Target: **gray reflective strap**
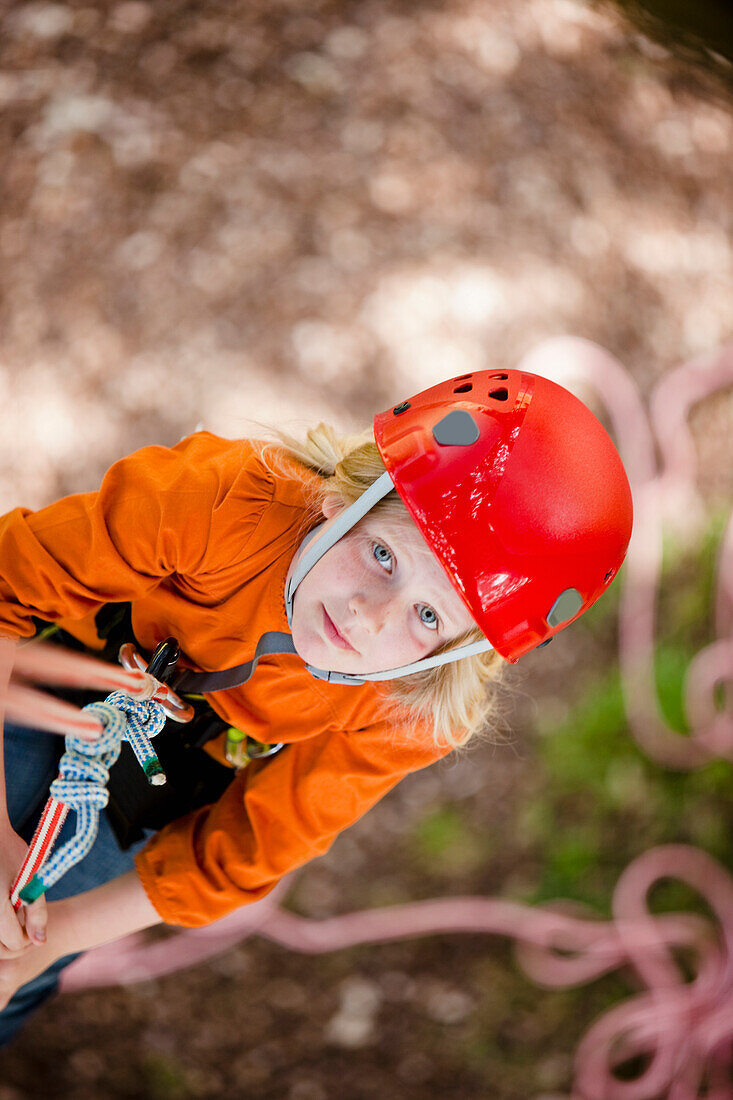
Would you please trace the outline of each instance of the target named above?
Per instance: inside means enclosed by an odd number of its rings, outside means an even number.
[[[259,657],[268,654],[296,653],[291,635],[283,632],[268,632],[259,640],[253,660],[226,670],[207,673],[200,673],[184,670],[177,676],[172,677],[170,686],[177,692],[190,692],[197,693],[219,691],[239,686],[247,681],[255,671]],[[485,640],[466,645],[456,649],[403,666],[381,672],[359,675],[317,669],[309,665],[304,666],[315,678],[332,683],[348,685],[358,685],[368,681],[385,681],[443,665],[463,658],[492,650],[493,646]]]
[[[295,591],[308,572],[325,553],[372,508],[374,504],[388,494],[395,487],[389,474],[386,470],[358,499],[336,518],[327,532],[303,554],[292,574],[286,590],[286,608],[289,625],[292,625],[292,602]],[[306,540],[312,539],[319,531],[320,527],[310,532]]]
[[[272,631],[265,634],[259,640],[252,660],[229,669],[215,672],[194,672],[185,669],[171,677],[170,686],[177,692],[189,692],[196,693],[220,691],[239,686],[247,681],[254,672],[260,657],[264,655],[296,652],[291,635],[285,632]]]
[[[494,648],[488,640],[482,640],[403,666],[381,672],[357,675],[316,669],[306,664],[307,670],[316,678],[339,684],[360,684],[366,681],[386,681],[450,663],[463,658],[490,651]]]

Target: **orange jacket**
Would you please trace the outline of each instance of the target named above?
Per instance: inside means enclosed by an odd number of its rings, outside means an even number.
[[[99,645],[93,617],[103,603],[131,600],[134,635],[148,653],[164,636],[175,635],[187,666],[204,671],[224,669],[249,661],[262,633],[288,630],[284,601],[285,578],[296,549],[317,518],[307,500],[307,483],[316,476],[291,463],[285,476],[275,476],[265,467],[253,442],[225,440],[201,431],[171,448],[148,446],[111,466],[98,492],[70,496],[34,513],[20,507],[0,519],[0,633],[31,636],[33,615],[55,622],[91,646]],[[136,857],[137,869],[148,896],[165,922],[191,926],[205,924],[267,893],[281,876],[328,850],[333,840],[409,772],[422,768],[443,755],[426,731],[407,735],[380,717],[380,685],[338,686],[313,679],[296,654],[261,657],[252,679],[240,687],[206,696],[221,717],[262,741],[288,743],[276,758],[242,769],[216,804],[191,813],[160,831]],[[222,759],[222,746],[212,742],[212,752]]]

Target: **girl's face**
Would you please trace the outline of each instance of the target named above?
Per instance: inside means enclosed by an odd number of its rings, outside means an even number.
[[[298,587],[293,600],[292,635],[295,648],[305,662],[317,668],[355,674],[384,671],[417,661],[476,625],[438,561],[413,523],[407,530],[370,513],[319,559]],[[342,508],[328,500],[322,508],[327,521],[317,539],[328,529]]]

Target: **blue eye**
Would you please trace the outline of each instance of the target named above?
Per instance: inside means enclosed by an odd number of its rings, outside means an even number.
[[[382,566],[389,565],[391,568],[392,558],[391,552],[382,544],[374,543],[372,549],[374,557]],[[390,569],[386,571],[392,571]]]
[[[421,607],[420,616],[421,622],[429,628],[434,630],[438,629],[439,622],[438,617],[434,609],[426,605],[420,605]]]
[[[388,573],[392,573],[393,556],[390,550],[384,544],[376,543],[372,543],[372,554],[375,559]],[[427,605],[417,605],[421,623],[429,629],[434,631],[438,630],[440,623],[438,616],[434,609]]]

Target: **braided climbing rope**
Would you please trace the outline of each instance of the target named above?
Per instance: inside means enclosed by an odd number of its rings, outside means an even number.
[[[101,735],[94,741],[71,734],[65,738],[65,751],[59,764],[59,777],[51,783],[49,797],[21,868],[11,891],[11,903],[17,911],[23,903],[31,903],[54,884],[90,851],[98,832],[100,811],[107,805],[109,769],[119,757],[123,739],[128,741],[149,782],[156,786],[165,782],[165,775],[150,741],[165,725],[165,714],[161,704],[151,699],[135,700],[122,691],[114,691],[102,702],[95,702],[82,709],[98,717],[102,727]],[[73,837],[51,856],[51,851],[70,808],[77,813],[76,831]]]

